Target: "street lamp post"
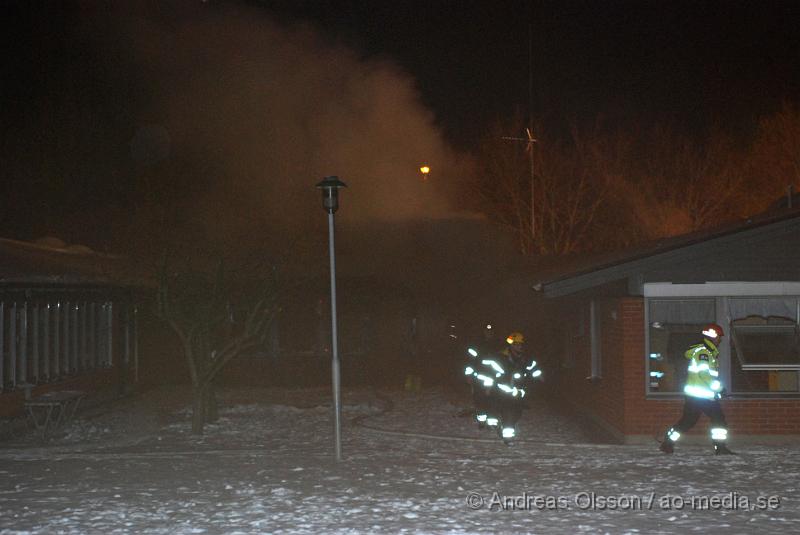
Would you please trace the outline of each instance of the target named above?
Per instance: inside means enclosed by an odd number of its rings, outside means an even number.
[[[336,296],[335,259],[334,224],[334,214],[338,208],[338,189],[348,186],[337,178],[337,176],[327,176],[315,186],[322,191],[323,207],[328,214],[329,244],[330,272],[331,302],[331,329],[332,337],[331,341],[332,359],[332,378],[334,421],[335,451],[336,461],[342,461],[341,434],[341,398],[340,387],[341,379],[338,346]]]

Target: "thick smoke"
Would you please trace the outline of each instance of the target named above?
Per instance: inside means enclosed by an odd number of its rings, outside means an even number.
[[[261,223],[279,234],[297,232],[324,219],[319,193],[313,186],[326,175],[337,175],[350,186],[342,195],[342,208],[338,214],[345,223],[387,222],[448,216],[448,185],[459,178],[457,158],[443,140],[432,113],[421,104],[414,80],[387,60],[366,59],[309,26],[281,27],[260,11],[230,11],[198,3],[167,15],[152,8],[117,15],[115,32],[148,94],[131,152],[146,173],[148,163],[165,158],[164,144],[169,144],[168,169],[184,177],[172,187],[178,200],[170,207],[207,222],[203,233],[210,239],[221,240],[250,233]],[[433,168],[428,180],[423,181],[418,167],[424,162]],[[174,174],[162,173],[167,180],[175,180]]]
[[[473,300],[495,275],[499,251],[504,245],[479,216],[460,215],[455,201],[468,179],[469,158],[454,153],[443,139],[432,112],[423,106],[413,79],[387,59],[370,58],[337,43],[319,27],[278,25],[262,10],[234,10],[193,2],[167,11],[160,2],[144,8],[117,7],[87,32],[108,45],[108,63],[124,65],[123,76],[130,77],[138,121],[131,130],[129,157],[145,202],[137,210],[132,225],[149,225],[137,240],[157,257],[167,244],[181,258],[215,260],[217,252],[259,256],[293,278],[316,277],[324,281],[328,271],[326,219],[315,184],[326,175],[337,175],[347,183],[337,217],[342,229],[337,235],[338,274],[344,278],[369,278],[409,288],[419,302],[434,303],[431,307],[449,308],[468,291]],[[425,181],[418,168],[424,163],[432,169]]]

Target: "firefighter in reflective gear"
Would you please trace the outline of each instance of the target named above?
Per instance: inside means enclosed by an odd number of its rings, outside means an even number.
[[[480,428],[487,427],[496,427],[499,421],[497,417],[489,414],[491,393],[495,385],[495,380],[497,376],[497,370],[492,366],[492,362],[497,360],[497,343],[495,339],[493,326],[487,323],[483,331],[483,339],[481,343],[472,345],[467,348],[467,362],[464,369],[464,373],[471,386],[475,418]]]
[[[688,374],[684,389],[685,399],[682,417],[677,423],[668,429],[660,447],[661,451],[668,454],[673,452],[675,443],[681,436],[695,425],[701,414],[707,414],[711,423],[711,438],[716,454],[734,454],[726,447],[727,433],[727,424],[719,401],[725,392],[719,379],[718,356],[718,346],[724,333],[722,328],[716,324],[709,324],[703,328],[704,343],[691,346],[684,355],[688,361]]]
[[[502,358],[500,366],[503,370],[502,374],[496,378],[496,387],[493,393],[489,411],[499,416],[499,432],[502,439],[507,443],[517,436],[516,426],[524,407],[524,399],[531,380],[541,377],[542,373],[537,367],[536,361],[525,355],[524,346],[524,336],[518,332],[513,332],[506,339],[506,347],[499,353]]]

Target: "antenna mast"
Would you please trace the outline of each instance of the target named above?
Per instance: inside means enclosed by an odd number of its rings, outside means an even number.
[[[532,247],[535,240],[536,233],[535,216],[535,205],[534,159],[534,151],[533,144],[535,141],[532,136],[533,106],[533,92],[532,88],[533,84],[532,67],[532,25],[530,22],[528,26],[529,34],[529,78],[529,103],[528,126],[527,133],[529,138],[531,186],[531,235]]]
[[[533,86],[532,63],[532,24],[529,24],[529,48],[528,46],[529,58],[528,65],[529,69],[528,84],[528,126],[525,128],[526,132],[526,138],[518,137],[502,136],[504,140],[525,142],[530,162],[530,216],[531,250],[533,250],[536,234],[535,209],[535,173],[534,144],[538,141],[533,136],[532,121],[533,123]]]

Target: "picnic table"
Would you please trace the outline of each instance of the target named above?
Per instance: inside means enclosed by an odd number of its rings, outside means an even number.
[[[85,396],[84,391],[72,390],[48,392],[31,399],[25,401],[25,406],[27,410],[29,419],[34,425],[42,440],[46,440],[49,434],[56,430],[73,418],[81,401]]]

